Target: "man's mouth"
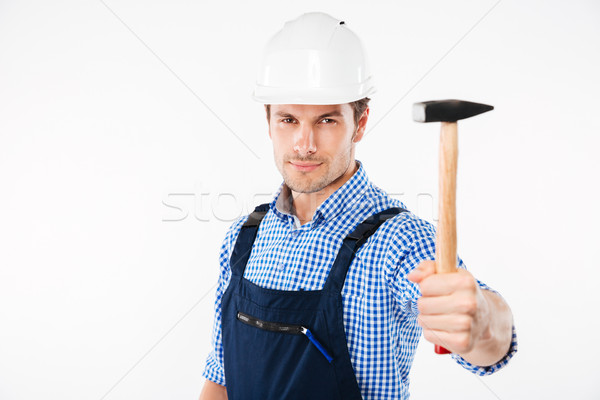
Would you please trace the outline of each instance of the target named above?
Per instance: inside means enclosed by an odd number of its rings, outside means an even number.
[[[313,162],[312,163],[308,162],[294,161],[289,161],[289,162],[292,166],[292,167],[298,171],[305,172],[309,172],[314,170],[318,168],[322,163],[318,162],[317,163]]]

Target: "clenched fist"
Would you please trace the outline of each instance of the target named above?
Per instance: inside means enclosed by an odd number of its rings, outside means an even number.
[[[493,364],[502,358],[509,349],[512,333],[512,315],[507,305],[500,296],[490,291],[482,289],[471,273],[463,269],[451,273],[435,274],[435,261],[423,261],[406,278],[419,285],[422,297],[418,299],[418,307],[419,311],[418,322],[423,329],[423,334],[426,340],[444,347],[450,351],[458,354],[475,365],[485,366]]]

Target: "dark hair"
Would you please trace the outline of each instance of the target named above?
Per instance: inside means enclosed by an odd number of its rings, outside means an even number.
[[[366,97],[359,100],[355,101],[349,103],[353,110],[353,114],[355,127],[357,127],[360,119],[363,113],[367,109],[370,98]],[[270,121],[270,104],[265,104],[265,108],[266,112],[267,120]]]

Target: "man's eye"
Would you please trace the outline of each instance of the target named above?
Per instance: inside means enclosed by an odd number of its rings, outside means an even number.
[[[287,123],[292,123],[294,122],[292,118],[286,118],[282,120],[282,122]]]
[[[336,122],[332,119],[326,118],[321,121],[327,123],[325,124],[330,124],[334,122]]]

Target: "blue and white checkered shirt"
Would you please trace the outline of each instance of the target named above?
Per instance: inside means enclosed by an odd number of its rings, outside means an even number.
[[[385,222],[358,251],[348,271],[342,294],[344,323],[350,357],[363,399],[405,399],[409,397],[409,372],[422,331],[416,320],[418,314],[417,301],[420,295],[419,287],[405,278],[422,260],[435,260],[435,230],[432,225],[407,211]],[[400,201],[392,198],[369,181],[362,165],[359,161],[359,169],[349,180],[318,207],[311,221],[302,226],[290,208],[290,189],[282,183],[261,224],[244,274],[245,278],[262,287],[279,290],[321,290],[344,237],[368,216],[391,207],[406,208]],[[216,296],[212,346],[203,375],[207,379],[226,386],[223,365],[223,348],[221,332],[221,299],[227,287],[231,274],[229,260],[236,239],[247,216],[243,216],[233,223],[225,237],[220,254],[221,271]],[[494,365],[485,367],[474,366],[457,355],[451,355],[459,364],[479,375],[491,374],[504,366],[517,350],[516,337],[513,326],[513,340],[510,350],[504,358]],[[466,268],[460,259],[459,267]],[[490,289],[480,282],[481,288]]]

